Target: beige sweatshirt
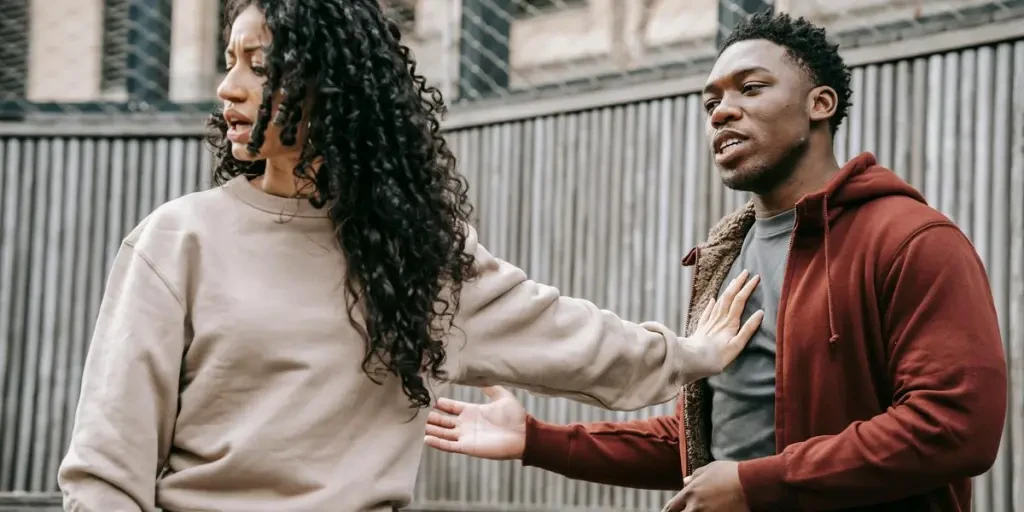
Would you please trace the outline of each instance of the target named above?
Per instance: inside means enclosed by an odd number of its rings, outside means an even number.
[[[332,237],[332,226],[325,214],[303,201],[271,196],[239,177],[224,186],[184,196],[159,207],[126,237],[113,264],[86,362],[70,448],[58,472],[66,510],[95,512],[144,511],[384,511],[410,503],[422,448],[426,410],[415,416],[396,378],[377,386],[360,369],[365,345],[347,317],[343,283],[345,260]],[[450,341],[448,369],[454,382],[471,385],[503,384],[619,410],[631,410],[672,400],[683,383],[699,377],[691,364],[692,348],[662,325],[628,323],[584,300],[561,297],[557,289],[530,281],[520,269],[489,254],[472,232],[467,246],[481,269],[480,276],[465,285],[456,330]]]

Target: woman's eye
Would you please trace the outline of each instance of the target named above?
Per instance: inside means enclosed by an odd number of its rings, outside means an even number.
[[[266,76],[267,72],[266,68],[262,66],[257,66],[255,65],[252,67],[254,74],[261,77]]]

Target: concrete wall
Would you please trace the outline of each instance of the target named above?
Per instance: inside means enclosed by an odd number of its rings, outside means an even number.
[[[223,70],[217,68],[218,39],[220,31],[216,0],[173,0],[173,5],[170,72],[170,98],[175,101],[189,102],[209,100],[214,91],[223,74]]]
[[[100,95],[103,13],[103,0],[31,0],[29,7],[29,34],[26,96],[30,101],[47,102],[96,100]]]
[[[588,4],[545,15],[520,19],[514,22],[510,33],[512,74],[511,85],[520,86],[561,81],[661,64],[694,55],[705,54],[711,51],[717,23],[717,0],[589,0]],[[680,45],[691,44],[690,51],[678,51]]]

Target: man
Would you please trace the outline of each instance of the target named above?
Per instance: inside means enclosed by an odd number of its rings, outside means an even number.
[[[849,71],[822,29],[782,14],[755,16],[727,39],[703,91],[708,139],[725,185],[753,193],[753,201],[712,228],[708,239],[683,260],[695,270],[687,330],[696,326],[696,315],[742,267],[762,276],[762,281],[746,305],[745,315],[762,308],[766,316],[746,349],[723,374],[686,386],[674,415],[639,421],[562,426],[545,424],[527,416],[510,393],[489,388],[492,403],[481,405],[442,401],[428,423],[427,444],[443,450],[491,458],[522,458],[524,465],[544,468],[576,479],[637,488],[681,490],[665,510],[815,510],[865,508],[872,510],[970,510],[972,477],[989,469],[996,455],[1006,412],[1006,370],[996,313],[984,267],[965,235],[948,219],[927,205],[920,194],[865,153],[840,167],[833,151],[833,138],[849,107]]]

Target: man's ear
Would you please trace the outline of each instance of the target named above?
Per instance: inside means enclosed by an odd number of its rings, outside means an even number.
[[[810,118],[812,122],[823,121],[828,119],[835,115],[838,105],[838,96],[835,90],[828,86],[818,86],[811,90],[808,95]]]

